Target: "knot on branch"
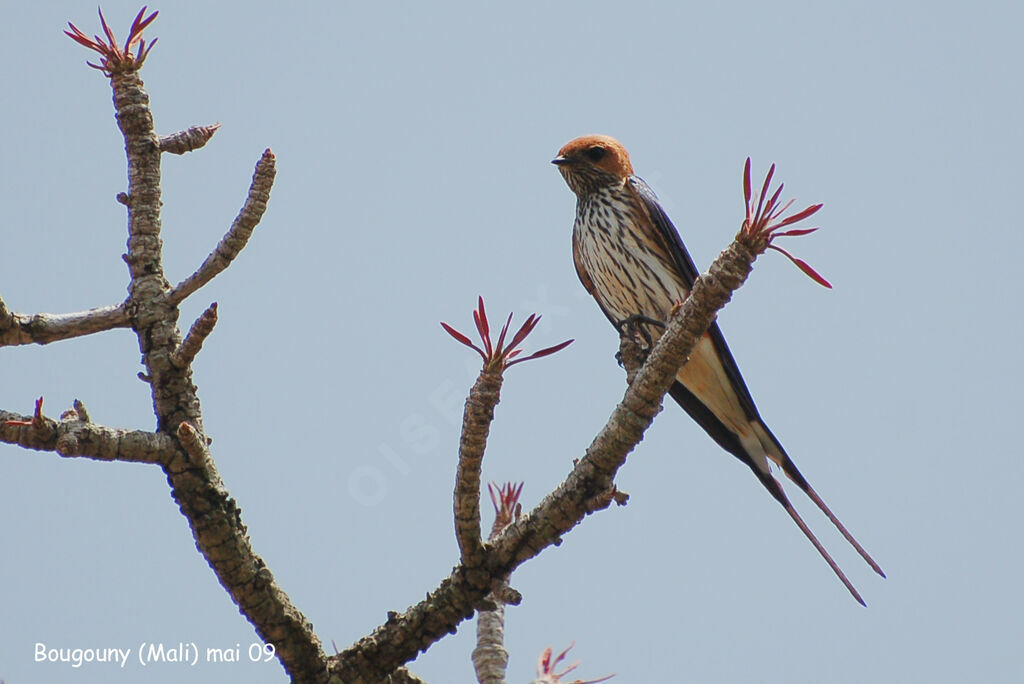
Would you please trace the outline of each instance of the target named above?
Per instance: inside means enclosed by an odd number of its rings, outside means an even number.
[[[504,605],[512,605],[516,606],[521,604],[523,598],[521,593],[510,586],[507,582],[495,580],[493,589],[489,597],[498,602]]]
[[[78,455],[83,450],[75,427],[79,425],[86,426],[92,423],[83,402],[76,399],[70,409],[64,411],[60,417],[60,433],[55,444],[55,449],[59,455],[66,457]]]
[[[620,490],[614,484],[606,489],[592,496],[584,502],[587,514],[608,508],[613,502],[620,506],[625,506],[629,498],[628,494]]]

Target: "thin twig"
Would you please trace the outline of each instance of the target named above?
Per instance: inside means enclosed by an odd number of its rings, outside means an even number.
[[[205,340],[212,332],[217,320],[217,303],[215,301],[199,316],[190,329],[183,342],[172,352],[170,360],[172,364],[179,368],[184,368],[191,364],[200,350]]]
[[[227,268],[245,246],[262,217],[265,211],[276,172],[275,157],[268,148],[257,163],[247,198],[242,208],[229,229],[215,249],[195,272],[172,289],[166,299],[175,306]]]
[[[200,126],[194,126],[167,136],[163,136],[158,139],[158,146],[161,151],[181,155],[187,152],[202,148],[212,137],[216,131],[220,128],[221,124],[217,123],[212,125]]]

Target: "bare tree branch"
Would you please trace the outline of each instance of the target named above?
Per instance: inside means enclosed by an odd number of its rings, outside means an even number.
[[[139,338],[158,422],[158,432],[177,436],[185,447],[165,467],[172,495],[190,524],[197,545],[228,592],[265,641],[273,643],[284,668],[295,681],[324,682],[325,654],[307,619],[295,608],[252,548],[237,505],[229,495],[207,451],[200,407],[189,367],[179,368],[170,360],[180,344],[175,304],[225,268],[245,243],[265,209],[274,175],[274,155],[267,149],[257,166],[248,200],[228,234],[197,274],[171,295],[163,271],[160,235],[160,153],[144,87],[136,71],[126,70],[111,74],[117,120],[125,139],[129,163],[129,252],[126,261],[130,269],[129,302],[135,307],[134,326]],[[197,448],[203,457],[196,459]]]
[[[551,355],[568,346],[573,339],[522,357],[520,346],[537,326],[541,317],[536,314],[530,315],[515,333],[508,337],[512,316],[511,312],[500,330],[496,343],[492,341],[490,325],[482,297],[478,297],[478,305],[472,315],[482,346],[477,346],[472,340],[443,321],[442,326],[453,338],[477,352],[483,360],[483,368],[466,401],[460,445],[454,501],[456,535],[460,550],[462,563],[472,570],[482,559],[479,501],[482,459],[495,407],[499,400],[504,370],[516,364]]]
[[[494,610],[480,610],[477,617],[477,645],[472,654],[472,659],[477,678],[478,684],[504,684],[509,655],[508,651],[504,646],[504,604],[496,601]]]
[[[158,146],[161,151],[180,155],[203,147],[220,127],[219,123],[205,126],[193,126],[185,130],[167,136],[159,137]]]
[[[84,406],[76,400],[74,409],[64,413],[59,421],[44,417],[40,410],[35,417],[26,417],[0,410],[0,442],[17,445],[34,450],[55,452],[64,457],[81,457],[97,460],[163,464],[168,463],[178,451],[175,441],[167,435],[151,432],[107,427],[89,422]]]
[[[34,314],[23,314],[9,311],[1,298],[0,301],[0,346],[10,346],[32,344],[45,344],[113,329],[131,327],[130,319],[124,304],[112,305],[79,312],[59,314],[44,313]]]
[[[190,329],[183,342],[171,353],[171,363],[179,368],[184,368],[192,362],[200,350],[204,341],[212,332],[217,320],[217,305],[215,301],[203,312]]]
[[[505,684],[509,654],[504,645],[504,604],[509,603],[517,603],[522,598],[508,586],[509,577],[501,579],[501,585],[487,596],[495,606],[491,609],[480,609],[477,618],[477,643],[471,655],[478,684]],[[523,488],[523,483],[516,484],[509,482],[499,488],[490,483],[488,488],[495,511],[495,518],[488,540],[494,539],[509,525],[521,515],[521,505],[518,500]]]
[[[468,567],[478,567],[483,557],[483,547],[481,539],[480,494],[482,460],[495,408],[500,399],[503,367],[485,365],[466,400],[460,444],[454,500],[455,531],[461,554],[461,562]]]
[[[245,246],[265,212],[270,192],[276,172],[275,157],[268,148],[257,163],[247,198],[242,208],[229,229],[215,249],[206,259],[197,271],[173,288],[168,296],[168,303],[172,305],[178,304],[227,268]]]
[[[199,338],[195,338],[183,352],[177,326],[177,304],[226,267],[243,246],[265,210],[274,175],[274,155],[267,149],[256,168],[248,199],[225,238],[199,271],[172,293],[163,271],[160,214],[161,205],[160,170],[161,148],[138,69],[147,54],[140,33],[155,15],[143,20],[140,11],[124,49],[118,47],[104,21],[104,31],[110,40],[90,39],[72,25],[71,37],[104,57],[99,68],[111,79],[117,123],[125,139],[128,162],[129,190],[123,197],[129,209],[128,265],[130,276],[128,306],[143,354],[144,376],[151,386],[158,433],[179,443],[172,458],[163,465],[173,497],[190,524],[197,546],[237,604],[266,642],[273,642],[281,662],[294,681],[326,682],[325,655],[308,621],[290,602],[262,561],[252,549],[237,504],[230,497],[208,453],[200,406],[189,365],[179,367],[170,360],[178,350],[180,361]],[[137,41],[138,52],[131,51]]]

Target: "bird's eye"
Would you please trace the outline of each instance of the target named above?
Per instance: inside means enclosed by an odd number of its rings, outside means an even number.
[[[598,162],[604,157],[606,153],[605,149],[599,146],[594,146],[586,149],[585,155],[590,161],[594,162]]]

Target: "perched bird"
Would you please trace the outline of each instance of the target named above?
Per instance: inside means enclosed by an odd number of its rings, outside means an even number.
[[[574,264],[581,282],[619,332],[631,321],[666,322],[674,306],[686,298],[699,274],[678,233],[648,185],[634,173],[627,151],[616,139],[595,134],[567,142],[553,161],[578,200],[572,240]],[[863,599],[791,505],[779,481],[770,473],[773,462],[817,505],[874,570],[884,577],[884,573],[821,499],[762,420],[717,323],[712,323],[677,376],[668,393],[720,446],[746,464],[792,518],[858,602],[865,606]],[[656,340],[663,332],[656,324],[644,330]]]

